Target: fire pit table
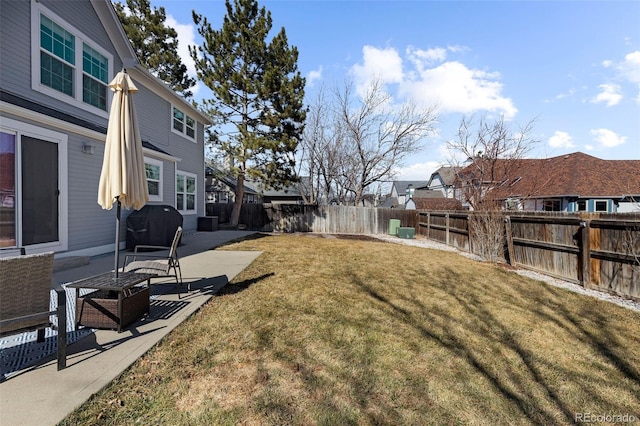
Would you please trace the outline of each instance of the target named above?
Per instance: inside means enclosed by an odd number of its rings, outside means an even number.
[[[116,329],[119,333],[125,327],[149,312],[150,306],[150,279],[157,275],[151,274],[128,272],[119,272],[116,278],[113,271],[75,281],[67,285],[67,287],[76,289],[76,314],[75,327],[82,326],[94,328]],[[94,291],[81,296],[79,291],[81,288],[94,289]],[[146,281],[146,285],[137,285]]]

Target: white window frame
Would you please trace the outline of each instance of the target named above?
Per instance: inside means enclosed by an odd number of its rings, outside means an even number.
[[[174,104],[171,104],[170,115],[170,127],[172,132],[183,137],[197,144],[197,131],[198,123],[196,119],[192,116],[186,113],[184,109],[179,107]],[[173,119],[174,121],[174,108],[182,113],[184,118],[183,122],[183,131],[175,129]],[[192,137],[187,134],[187,119],[190,119],[194,121],[194,126],[193,128],[194,132],[194,136]]]
[[[606,200],[594,200],[594,212],[607,213],[609,212],[609,202]],[[598,210],[598,206],[602,204],[603,203],[604,203],[605,209],[603,210]]]
[[[83,43],[107,58],[108,62],[108,80],[113,77],[114,56],[72,25],[36,1],[31,1],[31,85],[33,90],[49,96],[107,119],[112,96],[111,90],[107,89],[107,110],[103,110],[83,101]],[[43,14],[70,33],[75,36],[75,65],[73,65],[74,79],[74,95],[70,96],[45,85],[41,84],[40,35],[40,15]]]
[[[196,214],[198,206],[198,178],[196,174],[191,173],[179,170],[176,170],[176,178],[175,201],[176,209],[180,212],[184,214]],[[178,176],[188,177],[193,178],[195,182],[195,189],[193,193],[194,197],[194,209],[182,209],[177,205],[177,201],[178,189],[177,182]],[[184,186],[185,190],[182,194],[184,195],[184,205],[187,205],[186,201],[186,197],[188,193],[186,191],[186,179],[185,179]]]
[[[144,157],[144,163],[147,164],[157,166],[159,167],[159,181],[158,188],[159,194],[157,195],[149,193],[149,201],[158,202],[163,202],[163,176],[164,172],[163,167],[164,163],[162,161],[154,159],[148,157]]]
[[[49,251],[60,252],[68,250],[68,152],[68,134],[58,132],[4,117],[0,117],[0,131],[16,135],[16,155],[15,159],[17,167],[16,199],[21,199],[22,194],[21,181],[21,160],[19,146],[22,136],[26,136],[58,144],[58,164],[59,194],[58,198],[59,226],[59,237],[58,241],[32,245],[28,246],[28,254],[42,253]],[[16,220],[19,221],[22,216],[22,203],[16,202]],[[16,237],[18,246],[22,245],[22,228],[19,222]]]

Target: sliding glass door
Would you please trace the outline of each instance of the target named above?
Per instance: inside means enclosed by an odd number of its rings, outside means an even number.
[[[0,246],[5,247],[19,246],[26,247],[60,242],[60,235],[59,144],[53,141],[49,141],[30,136],[2,131],[0,137]]]

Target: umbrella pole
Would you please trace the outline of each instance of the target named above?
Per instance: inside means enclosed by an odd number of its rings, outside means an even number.
[[[116,197],[117,204],[116,217],[116,227],[115,250],[115,263],[114,265],[115,277],[118,278],[119,258],[120,230],[121,206],[121,202],[119,201],[119,197]]]

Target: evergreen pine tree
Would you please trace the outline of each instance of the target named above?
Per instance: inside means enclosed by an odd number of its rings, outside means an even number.
[[[271,40],[267,41],[272,25],[271,13],[254,0],[225,0],[227,12],[220,30],[213,30],[207,18],[193,12],[193,18],[204,43],[196,48],[190,48],[199,78],[213,93],[213,99],[203,101],[203,105],[214,119],[213,129],[210,133],[211,141],[226,155],[229,170],[237,180],[234,209],[230,219],[233,226],[238,224],[243,199],[245,178],[260,182],[265,188],[278,189],[296,181],[294,154],[302,134],[306,111],[303,105],[305,80],[297,69],[298,52],[296,47],[289,47],[285,29],[281,29]]]
[[[166,25],[166,13],[163,7],[152,9],[149,0],[126,0],[126,5],[118,2],[114,3],[114,7],[129,39],[141,63],[151,72],[166,83],[175,91],[188,98],[192,95],[190,89],[196,84],[195,80],[188,76],[186,68],[177,52],[178,44],[177,32],[172,28]]]

